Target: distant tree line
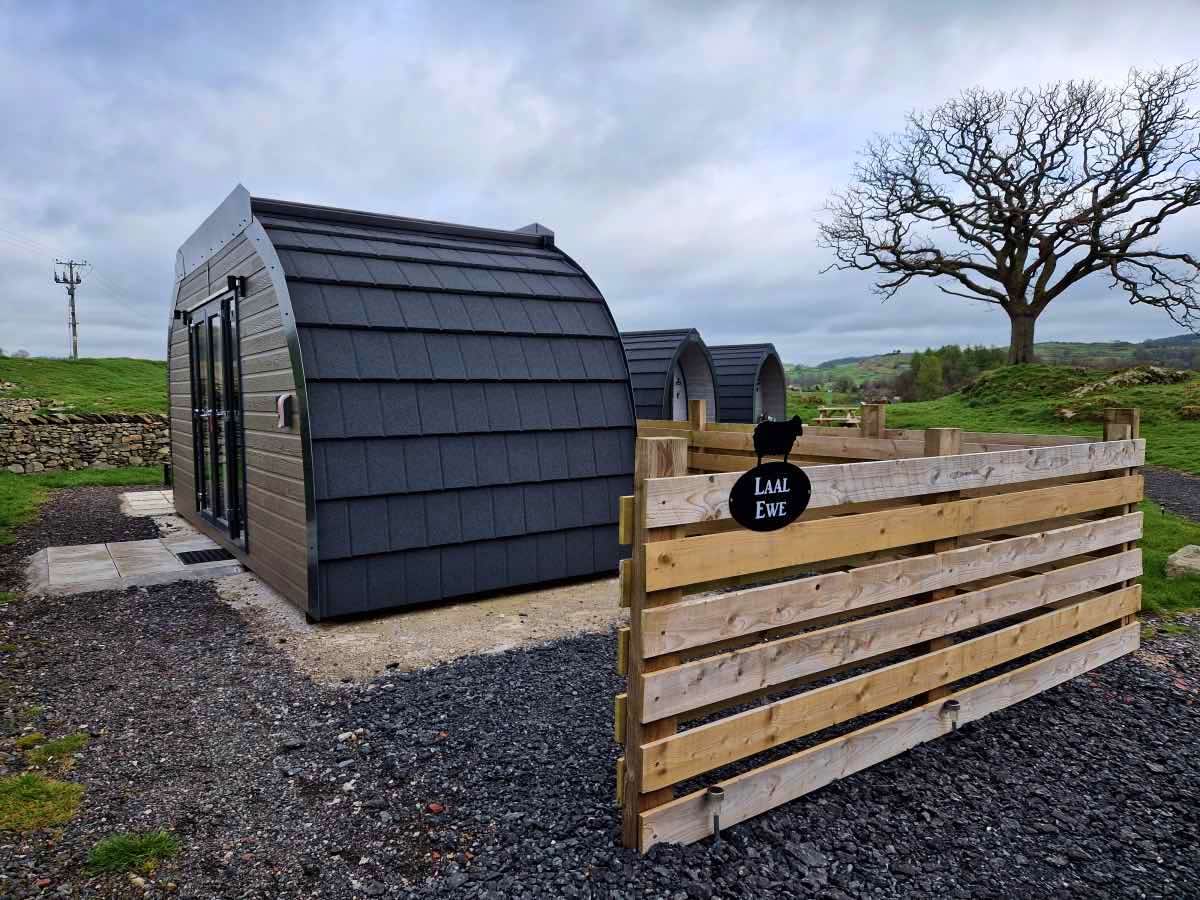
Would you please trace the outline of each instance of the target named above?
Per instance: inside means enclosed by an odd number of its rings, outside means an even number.
[[[873,386],[876,393],[886,396],[899,396],[903,401],[931,400],[959,390],[971,382],[982,372],[1005,365],[1007,361],[1007,349],[981,346],[962,347],[953,343],[939,348],[913,353],[909,368],[900,372],[891,382]],[[868,393],[869,387],[864,384],[864,394]]]

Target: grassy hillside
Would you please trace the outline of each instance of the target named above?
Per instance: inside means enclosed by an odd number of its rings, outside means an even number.
[[[70,411],[98,413],[166,413],[166,363],[162,361],[126,358],[86,358],[73,361],[60,359],[0,357],[0,381],[16,383],[17,388],[4,392],[3,396],[36,398],[50,403],[57,400],[68,405]]]
[[[1135,343],[1119,341],[1107,342],[1039,342],[1034,346],[1038,362],[1049,365],[1093,366],[1100,365],[1106,368],[1152,363],[1181,367],[1193,366],[1195,354],[1200,352],[1200,335],[1187,334]],[[801,375],[811,375],[826,381],[833,381],[845,375],[857,386],[869,381],[893,378],[899,371],[908,367],[912,353],[894,351],[886,354],[835,359],[812,366],[790,364],[786,366],[789,382],[796,383]]]
[[[1069,397],[1070,392],[1084,385],[1098,383],[1107,374],[1060,366],[1029,365],[1006,367],[986,374],[969,389],[933,401],[892,404],[887,409],[887,425],[900,428],[955,427],[973,431],[1093,435],[1101,435],[1104,408],[1135,406],[1142,410],[1142,436],[1147,439],[1148,462],[1200,475],[1200,420],[1182,419],[1178,411],[1184,406],[1200,406],[1200,374],[1183,383],[1119,387],[1098,390],[1082,398]],[[815,417],[816,409],[796,406],[788,411],[809,418]],[[1071,408],[1077,415],[1068,421],[1060,417],[1058,410]]]

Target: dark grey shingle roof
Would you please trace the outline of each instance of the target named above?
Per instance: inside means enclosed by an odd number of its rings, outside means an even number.
[[[322,211],[270,201],[253,201],[285,271],[300,340],[310,415],[323,617],[616,570],[619,556],[616,530],[618,497],[632,491],[634,422],[623,350],[603,297],[579,267],[554,247],[549,230],[509,233]]]
[[[697,329],[626,332],[620,333],[630,378],[637,418],[642,419],[671,419],[670,381],[671,369],[689,344],[697,344],[707,358],[708,352]],[[713,368],[709,359],[709,369]]]
[[[753,408],[754,385],[765,365],[777,368],[776,379],[783,374],[782,362],[772,342],[763,344],[717,345],[709,347],[717,377],[722,421],[734,423],[750,423],[754,421]],[[781,383],[776,391],[769,391],[764,399],[766,405],[765,414],[781,419],[786,413],[786,383]]]

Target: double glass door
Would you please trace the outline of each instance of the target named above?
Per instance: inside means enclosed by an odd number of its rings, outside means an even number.
[[[192,418],[194,443],[196,508],[202,516],[237,540],[243,539],[244,531],[241,474],[241,406],[237,298],[231,290],[228,295],[214,299],[191,311],[188,320],[192,390]]]

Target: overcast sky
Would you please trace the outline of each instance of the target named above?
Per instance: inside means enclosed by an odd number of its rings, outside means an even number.
[[[864,273],[819,274],[829,256],[815,245],[815,221],[829,192],[848,181],[856,153],[873,133],[899,129],[907,111],[932,105],[970,85],[1005,88],[1069,78],[1123,80],[1129,66],[1173,65],[1199,55],[1200,4],[1064,3],[565,3],[289,4],[67,4],[0,2],[0,348],[55,356],[66,353],[65,294],[51,279],[54,256],[86,257],[95,266],[79,293],[81,354],[163,357],[176,249],[239,181],[255,195],[506,228],[542,221],[600,285],[622,329],[696,326],[710,344],[773,340],[789,362],[947,343],[1007,343],[1007,319],[996,308],[950,298],[921,283],[882,306]],[[1038,339],[1139,339],[1179,333],[1162,312],[1130,307],[1099,278],[1057,301],[1040,320]],[[1179,226],[1164,243],[1194,250],[1200,227]]]

